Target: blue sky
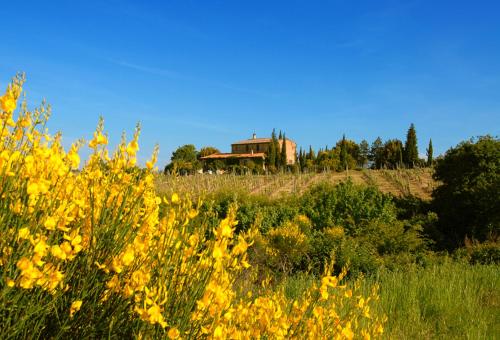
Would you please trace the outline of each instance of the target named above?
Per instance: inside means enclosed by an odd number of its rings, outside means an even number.
[[[500,1],[353,1],[182,1],[8,1],[1,5],[2,29],[0,55],[0,85],[2,89],[18,70],[27,74],[26,89],[31,106],[45,98],[54,107],[50,125],[51,131],[62,130],[67,145],[78,138],[90,138],[100,115],[104,116],[106,129],[113,144],[118,141],[123,130],[131,136],[137,121],[142,125],[140,158],[147,159],[155,143],[160,143],[159,166],[164,167],[176,147],[190,142],[198,147],[212,145],[228,152],[231,142],[250,137],[254,131],[261,137],[269,135],[273,128],[281,129],[300,146],[318,148],[334,144],[344,134],[357,142],[366,139],[371,143],[376,137],[404,139],[410,122],[416,125],[420,153],[424,154],[430,137],[433,141],[435,153],[440,153],[464,139],[485,134],[499,135],[500,116]]]

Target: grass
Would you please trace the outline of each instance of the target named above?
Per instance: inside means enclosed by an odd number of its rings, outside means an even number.
[[[446,263],[425,268],[405,270],[392,272],[384,271],[375,276],[364,279],[362,284],[367,290],[375,283],[380,284],[380,296],[381,302],[378,306],[388,317],[385,334],[386,338],[403,339],[428,339],[432,338],[449,339],[492,339],[500,337],[500,267],[493,265],[486,266],[457,263]]]
[[[375,284],[379,285],[380,301],[371,312],[374,315],[386,315],[388,320],[385,326],[383,337],[389,339],[498,339],[500,335],[500,267],[496,265],[472,265],[465,263],[446,261],[426,268],[413,267],[407,270],[394,271],[382,270],[376,275],[359,279],[361,291],[366,297]],[[313,276],[301,273],[284,279],[280,286],[284,286],[287,296],[293,298],[299,295],[317,281]]]

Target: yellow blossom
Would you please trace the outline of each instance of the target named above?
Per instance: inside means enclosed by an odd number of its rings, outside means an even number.
[[[21,239],[28,239],[30,235],[30,231],[29,228],[25,227],[18,230],[18,238]]]
[[[179,330],[177,328],[173,327],[174,328],[170,328],[167,334],[168,338],[171,339],[175,339],[179,338],[180,334]]]
[[[0,98],[0,105],[3,111],[7,112],[8,113],[12,113],[15,109],[17,104],[12,92],[10,91],[6,91],[8,92],[1,97]]]
[[[69,314],[71,318],[72,318],[77,311],[79,311],[82,305],[82,301],[81,300],[77,300],[73,302],[70,307],[70,311]]]
[[[223,251],[220,246],[216,245],[215,247],[214,245],[213,256],[215,259],[219,259],[223,257]]]
[[[45,222],[43,226],[49,230],[55,230],[56,225],[56,221],[55,221],[54,217],[48,217]]]
[[[171,197],[171,200],[172,204],[178,204],[179,202],[179,197],[177,193],[173,193]]]
[[[51,248],[51,252],[52,256],[53,256],[60,259],[64,260],[67,258],[67,254],[61,249],[59,245],[53,245]]]
[[[129,155],[134,156],[136,156],[135,155],[139,149],[139,147],[137,141],[134,139],[128,144],[126,150]]]
[[[135,255],[134,251],[132,247],[129,247],[122,256],[121,260],[123,264],[123,265],[127,266],[131,264],[133,261],[135,257],[134,255]]]

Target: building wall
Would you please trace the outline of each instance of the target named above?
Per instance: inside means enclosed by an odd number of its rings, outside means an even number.
[[[296,154],[296,143],[295,143],[288,139],[286,139],[286,145],[287,159],[287,163],[288,165],[292,165],[295,164],[296,158],[295,160]],[[283,140],[279,140],[280,145],[280,149],[281,147],[283,142],[281,141]]]
[[[267,143],[257,143],[233,144],[231,149],[231,153],[250,153],[253,151],[254,153],[259,152],[268,152],[269,146],[270,143],[266,142]],[[287,162],[290,166],[291,165],[295,164],[296,158],[295,160],[296,152],[296,143],[288,139],[286,140]],[[279,140],[280,150],[282,145],[283,140]]]
[[[250,153],[253,151],[254,153],[261,152],[267,152],[269,147],[269,143],[252,143],[250,144],[234,144],[233,143],[231,152],[234,153]]]

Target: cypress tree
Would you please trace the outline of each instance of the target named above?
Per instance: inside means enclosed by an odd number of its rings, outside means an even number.
[[[398,147],[398,164],[397,168],[403,167],[404,162],[403,161],[403,151],[401,146],[399,144]]]
[[[272,142],[274,146],[275,154],[274,165],[276,169],[280,168],[281,163],[280,152],[281,151],[278,139],[277,140],[276,135],[274,132],[274,138],[273,136]]]
[[[414,124],[412,123],[408,129],[407,136],[404,149],[404,160],[409,168],[413,168],[417,164],[419,159],[418,156],[417,138]]]
[[[312,150],[312,146],[310,146],[309,149],[308,156],[307,154],[307,159],[309,159],[313,161],[314,161],[316,157],[315,158],[315,153],[313,149]]]
[[[284,132],[283,134],[281,152],[281,164],[284,169],[288,168],[287,167],[288,162],[287,161],[287,155],[286,138]]]
[[[269,145],[268,154],[268,166],[273,167],[275,166],[276,162],[276,157],[277,153],[276,146],[274,142],[276,138],[275,128],[273,130],[271,138],[271,141]]]
[[[431,167],[433,163],[433,151],[432,138],[431,140],[430,138],[428,147],[426,151],[427,151],[427,166]]]
[[[340,161],[342,166],[344,170],[347,170],[348,165],[347,158],[348,158],[346,141],[345,134],[344,134],[341,142],[340,157]]]
[[[303,167],[302,169],[303,162],[302,153],[302,147],[300,147],[296,158],[299,165],[300,172],[301,170],[302,172]]]
[[[305,171],[304,170],[306,166],[306,154],[305,150],[301,150],[301,161],[300,163],[301,167],[301,171]]]

